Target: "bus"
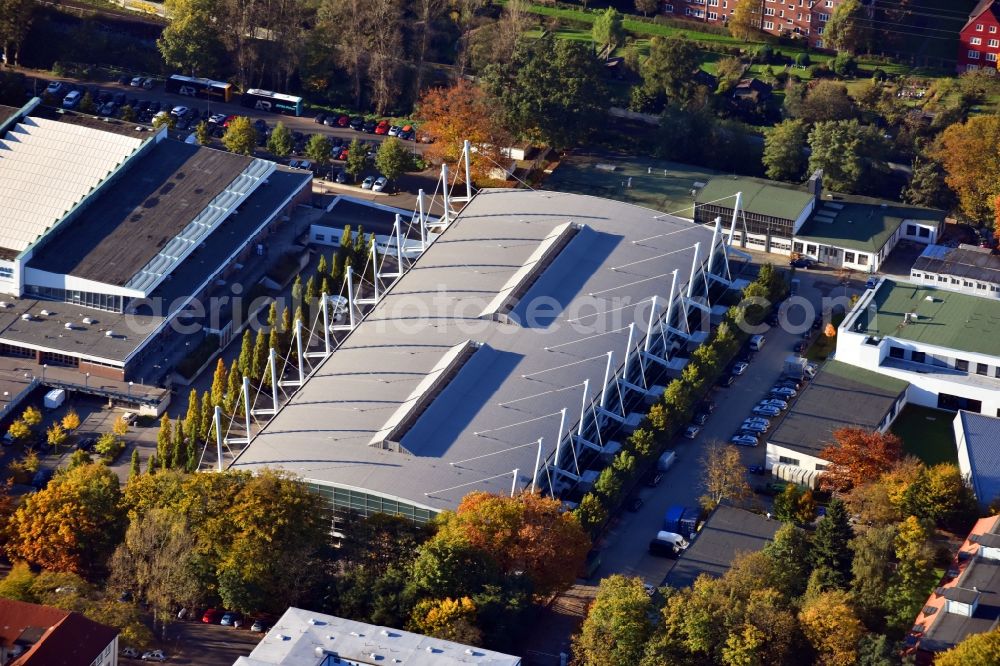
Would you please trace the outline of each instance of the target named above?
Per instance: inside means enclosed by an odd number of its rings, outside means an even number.
[[[222,102],[231,102],[232,88],[231,84],[203,78],[197,78],[178,75],[172,75],[166,81],[165,86],[166,92]]]
[[[245,107],[263,111],[267,111],[301,116],[303,111],[303,101],[301,97],[283,94],[260,89],[249,89],[241,94],[241,104]]]

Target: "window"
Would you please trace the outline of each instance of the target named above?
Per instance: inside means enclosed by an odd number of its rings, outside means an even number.
[[[815,464],[815,469],[818,471],[825,471],[828,467],[828,465],[819,463]]]
[[[919,351],[911,351],[911,360],[914,362],[924,364],[926,359],[926,355],[925,352]]]
[[[970,39],[970,44],[976,46],[983,44],[981,38],[977,37],[973,37],[971,38]]]
[[[0,267],[0,278],[13,279],[13,269],[8,267]]]
[[[988,374],[988,368],[987,364],[981,363],[977,363],[976,368],[976,375],[987,376]]]
[[[975,29],[978,32],[982,32],[984,28],[984,24],[976,24]]]
[[[895,346],[890,346],[889,350],[889,354],[891,358],[902,359],[904,358],[904,352],[903,348]]]
[[[985,60],[988,62],[996,62],[997,60],[997,54],[995,53],[986,53],[985,56]]]
[[[804,248],[803,247],[803,243],[799,242],[794,242],[793,245],[793,251],[797,253],[802,253]]]
[[[990,39],[988,43],[989,47],[995,48],[1000,47],[1000,40],[996,39]]]
[[[965,287],[973,287],[973,283],[971,281],[967,280],[962,280],[964,288]]]
[[[962,359],[955,359],[955,369],[964,372],[968,372],[969,368],[969,361]]]
[[[991,34],[995,34],[997,31],[997,26],[991,26],[989,27],[989,31]]]
[[[918,227],[918,233],[919,237],[924,238],[930,238],[930,229],[926,227]]]
[[[868,255],[866,254],[861,254],[859,253],[857,258],[857,262],[858,264],[863,266],[868,264]]]
[[[844,258],[845,263],[855,263],[855,253],[851,252],[846,252],[845,250],[845,260]]]
[[[833,0],[825,0],[825,4],[824,6],[828,8],[832,8],[833,6]]]
[[[779,463],[792,465],[799,466],[801,460],[797,459],[784,456],[779,456]]]
[[[778,15],[780,18],[784,18],[784,10],[779,10]]]
[[[940,282],[947,282],[948,278],[947,277],[943,275],[939,275],[936,279]]]
[[[906,234],[911,236],[916,235],[917,231],[917,228],[915,224],[907,224],[907,229]]]
[[[979,69],[978,65],[972,64],[970,64],[966,66],[966,71],[976,71]]]
[[[773,30],[774,28],[774,23],[770,21],[767,21],[763,22],[763,29],[766,30]]]
[[[959,279],[953,277],[952,279],[951,277],[951,284],[957,285],[961,283],[960,282]]]
[[[711,20],[717,20],[719,15],[715,12],[708,12],[708,19]]]
[[[825,22],[829,21],[830,15],[825,13],[822,13],[818,14],[818,20],[821,22]]]
[[[715,7],[719,6],[719,0],[708,0],[708,6]]]
[[[968,54],[968,58],[974,60],[978,60],[980,55],[978,51],[973,50],[969,50],[967,56]]]
[[[806,253],[810,255],[814,255],[814,257],[817,253],[817,246],[812,244],[808,244],[806,248]]]
[[[764,11],[764,15],[767,16],[774,16],[775,12],[774,8],[769,7],[765,7]]]
[[[323,234],[316,234],[315,239],[320,242],[324,242],[325,240],[325,235]]]

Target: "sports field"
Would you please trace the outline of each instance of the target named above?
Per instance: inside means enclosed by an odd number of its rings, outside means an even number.
[[[720,173],[713,170],[661,160],[603,154],[580,154],[566,157],[541,185],[545,189],[598,196],[626,202],[687,218],[693,218],[693,190],[698,182],[702,184]]]

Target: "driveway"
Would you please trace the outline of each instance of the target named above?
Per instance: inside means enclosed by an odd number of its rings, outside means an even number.
[[[246,629],[236,629],[215,624],[205,624],[193,621],[189,622],[179,621],[171,624],[167,630],[167,639],[156,644],[167,654],[169,664],[195,664],[199,666],[230,666],[241,656],[248,656],[265,635],[260,633],[253,633]],[[136,660],[123,658],[118,660],[120,665],[149,663]]]

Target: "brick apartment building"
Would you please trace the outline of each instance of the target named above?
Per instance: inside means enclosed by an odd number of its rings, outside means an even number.
[[[960,33],[957,69],[959,73],[981,69],[997,70],[998,64],[998,55],[1000,55],[1000,0],[980,0],[971,13],[967,22]]]
[[[815,48],[825,48],[822,35],[824,26],[842,0],[763,0],[764,14],[761,27],[764,31],[777,36],[784,35],[791,35],[807,40],[809,45]],[[681,18],[706,22],[725,24],[734,11],[739,0],[667,0],[661,4],[663,13]]]

